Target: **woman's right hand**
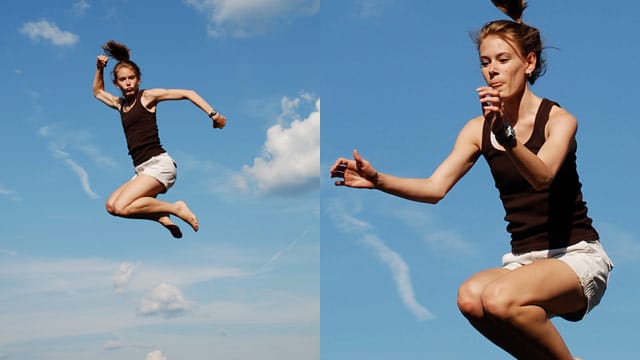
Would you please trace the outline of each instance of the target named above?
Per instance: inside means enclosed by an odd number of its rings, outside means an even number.
[[[354,150],[353,155],[354,159],[352,160],[344,158],[337,159],[334,165],[330,168],[331,178],[343,178],[334,182],[336,186],[344,186],[358,188],[376,188],[377,185],[378,173],[374,167],[366,160],[360,156],[357,150]]]
[[[106,66],[109,58],[105,55],[98,55],[97,58],[96,64],[98,69],[104,69]]]

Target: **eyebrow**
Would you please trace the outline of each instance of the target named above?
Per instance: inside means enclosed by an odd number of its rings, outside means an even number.
[[[512,56],[514,55],[510,52],[502,52],[495,55],[495,57],[508,56]],[[491,56],[483,55],[481,55],[480,58],[483,59],[487,59],[491,58]]]

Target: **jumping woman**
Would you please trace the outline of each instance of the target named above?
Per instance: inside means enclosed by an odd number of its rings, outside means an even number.
[[[460,285],[457,301],[459,310],[482,335],[518,359],[543,360],[574,360],[572,354],[550,319],[556,315],[571,321],[579,321],[599,303],[605,291],[612,264],[602,247],[583,198],[576,167],[576,117],[552,101],[535,95],[530,87],[544,71],[540,33],[536,28],[522,22],[522,15],[527,3],[520,0],[492,2],[513,20],[499,20],[488,23],[477,33],[475,39],[485,84],[476,90],[483,114],[470,120],[460,132],[451,153],[427,179],[402,178],[379,172],[355,150],[352,159],[338,158],[330,170],[338,186],[375,189],[411,200],[434,204],[441,200],[482,155],[487,161],[506,212],[507,230],[511,236],[511,251],[502,257],[503,266],[478,272]]]
[[[158,88],[143,90],[139,88],[141,81],[141,71],[137,64],[130,60],[130,50],[124,45],[111,40],[102,46],[105,54],[97,57],[97,68],[93,84],[94,96],[108,106],[117,110],[120,114],[129,152],[135,168],[135,176],[115,190],[106,201],[106,209],[110,214],[121,217],[153,220],[163,225],[176,238],[182,237],[181,229],[172,221],[170,216],[174,215],[189,224],[197,232],[199,227],[197,218],[184,201],[169,203],[156,199],[157,195],[164,193],[176,182],[176,164],[161,145],[156,121],[156,109],[159,102],[170,100],[180,100],[187,99],[206,113],[213,123],[213,128],[223,128],[227,120],[194,91],[181,89],[162,89]],[[123,96],[115,96],[104,90],[104,72],[109,56],[118,61],[113,70],[113,83]]]

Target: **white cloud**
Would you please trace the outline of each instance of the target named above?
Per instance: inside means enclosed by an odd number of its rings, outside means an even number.
[[[163,355],[161,351],[157,350],[156,350],[147,354],[146,360],[167,360],[167,357]]]
[[[22,24],[24,25],[20,28],[20,32],[26,35],[32,40],[38,40],[43,39],[49,41],[53,44],[59,46],[68,46],[73,45],[79,41],[79,36],[70,32],[61,30],[53,23],[51,23],[46,20],[42,20],[38,21],[33,21]]]
[[[317,325],[319,321],[319,299],[314,296],[307,297],[298,293],[285,294],[280,293],[267,294],[261,289],[245,289],[255,295],[226,301],[209,299],[209,303],[198,303],[196,307],[182,295],[181,289],[188,288],[197,290],[217,279],[234,280],[260,277],[268,281],[261,264],[277,257],[276,263],[285,257],[270,254],[258,257],[250,256],[245,252],[213,252],[212,262],[226,262],[252,264],[249,269],[214,267],[206,264],[187,266],[183,264],[151,263],[137,263],[133,272],[135,281],[130,281],[126,294],[114,294],[112,290],[115,272],[123,263],[105,259],[90,258],[84,259],[32,259],[8,249],[0,249],[0,278],[15,286],[0,291],[0,302],[8,306],[2,317],[3,323],[11,323],[11,327],[0,327],[0,338],[7,343],[24,342],[45,339],[91,335],[99,333],[118,334],[137,326],[154,325],[163,326],[169,316],[185,315],[170,320],[188,326],[206,323],[211,325],[214,332],[216,328],[239,325],[254,326],[276,326],[298,324],[306,326],[310,324]],[[141,344],[114,337],[101,343],[103,350],[132,349],[153,350],[152,344]],[[147,316],[134,316],[132,304],[136,311],[145,309]],[[162,283],[171,285],[157,286]]]
[[[166,318],[170,318],[182,315],[191,310],[191,303],[185,299],[180,289],[168,283],[161,283],[146,296],[142,299],[138,308],[138,314],[145,316],[160,316]]]
[[[293,118],[289,126],[278,124],[268,129],[262,155],[254,159],[253,166],[245,165],[243,169],[245,175],[249,178],[257,181],[259,194],[268,194],[292,195],[314,190],[319,187],[320,163],[320,99],[315,100],[315,109],[303,120],[295,111],[303,103],[313,102],[309,95],[304,95],[292,100],[286,97],[282,98],[282,113],[279,118],[279,122],[284,122],[283,119]]]
[[[220,38],[229,37],[244,38],[268,32],[270,28],[279,22],[287,22],[296,17],[315,15],[320,11],[320,0],[185,0],[188,4],[209,16],[208,33],[211,37]]]
[[[114,275],[113,280],[113,284],[115,292],[122,292],[124,289],[130,282],[134,272],[135,266],[131,263],[125,262],[120,265],[118,272]]]
[[[366,235],[363,242],[374,249],[381,260],[388,265],[392,273],[399,294],[404,304],[414,315],[418,320],[425,320],[434,317],[431,313],[416,300],[414,294],[410,276],[410,270],[407,264],[399,254],[393,251],[374,235]]]

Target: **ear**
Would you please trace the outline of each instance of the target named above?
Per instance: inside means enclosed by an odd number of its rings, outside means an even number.
[[[530,74],[535,70],[537,62],[537,57],[535,53],[534,52],[530,52],[526,57],[525,59],[526,63],[526,68],[525,73]]]

